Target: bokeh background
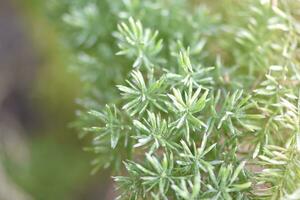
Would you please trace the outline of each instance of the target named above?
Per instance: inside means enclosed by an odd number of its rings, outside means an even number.
[[[68,52],[61,47],[57,32],[48,19],[43,6],[43,1],[37,0],[0,0],[0,200],[54,200],[79,200],[110,199],[111,187],[107,173],[103,171],[91,177],[90,172],[91,168],[89,154],[82,151],[83,141],[78,140],[76,132],[69,125],[74,120],[76,107],[75,99],[80,94],[80,82],[74,73],[69,72],[65,62]]]

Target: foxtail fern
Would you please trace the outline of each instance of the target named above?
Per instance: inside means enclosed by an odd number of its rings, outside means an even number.
[[[60,1],[52,0],[48,2],[49,14],[57,23],[64,42],[71,52],[71,66],[81,75],[84,87],[83,96],[80,101],[82,108],[77,113],[79,118],[75,124],[82,136],[90,138],[91,144],[86,149],[95,153],[94,166],[96,170],[102,167],[111,167],[119,199],[161,199],[196,200],[204,199],[224,200],[238,199],[242,200],[259,199],[281,200],[300,199],[300,59],[299,55],[300,27],[300,3],[296,0],[246,0],[242,1],[226,0],[219,1],[155,0],[125,0],[121,1],[103,0],[66,0]]]

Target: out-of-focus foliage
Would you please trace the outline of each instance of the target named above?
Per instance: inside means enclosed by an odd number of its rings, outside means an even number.
[[[299,85],[300,81],[299,52],[300,25],[298,21],[299,9],[294,1],[259,0],[204,2],[179,0],[169,1],[132,0],[114,1],[104,0],[76,1],[59,1],[53,0],[48,2],[50,16],[62,32],[62,40],[72,52],[70,64],[81,75],[85,93],[80,101],[84,108],[78,112],[78,119],[75,125],[83,135],[91,138],[90,150],[96,154],[95,169],[102,167],[111,167],[115,169],[117,187],[120,191],[119,199],[284,199],[298,198],[300,185],[299,130]]]
[[[82,186],[79,182],[87,182],[88,177],[86,175],[88,168],[86,164],[81,161],[84,160],[88,161],[82,151],[75,146],[74,144],[65,142],[60,145],[58,143],[57,138],[48,136],[49,137],[44,136],[44,137],[31,140],[29,145],[30,155],[30,162],[21,164],[17,164],[8,159],[4,161],[8,173],[17,184],[21,187],[34,199],[60,199],[75,199],[83,190]],[[77,158],[81,156],[81,160]]]
[[[28,194],[34,199],[49,200],[56,199],[60,200],[75,199],[81,199],[80,195],[84,194],[86,190],[90,190],[91,180],[89,174],[89,156],[81,151],[80,143],[74,137],[74,132],[68,127],[68,123],[74,119],[74,110],[76,106],[74,99],[79,93],[80,84],[78,82],[77,76],[72,76],[65,67],[69,53],[63,48],[58,48],[60,44],[56,32],[51,25],[45,15],[45,10],[41,1],[31,0],[27,1],[14,1],[12,4],[18,12],[19,21],[25,28],[25,32],[33,46],[27,50],[35,50],[38,62],[35,74],[30,75],[33,80],[29,83],[32,90],[25,94],[33,105],[33,109],[29,110],[39,116],[31,130],[22,130],[26,136],[26,142],[28,145],[29,154],[28,159],[20,163],[12,159],[10,155],[5,152],[0,152],[0,158],[10,178]],[[19,54],[15,54],[16,59],[18,59]]]

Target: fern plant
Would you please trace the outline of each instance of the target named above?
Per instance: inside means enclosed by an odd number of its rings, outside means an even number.
[[[119,199],[205,199],[224,200],[238,199],[242,200],[259,199],[300,199],[300,97],[299,86],[300,82],[299,47],[300,29],[299,16],[300,4],[295,0],[276,1],[266,0],[258,0],[207,2],[180,0],[169,1],[165,0],[134,0],[112,1],[108,0],[70,1],[59,1],[53,0],[48,2],[49,13],[60,29],[65,42],[72,52],[71,67],[80,73],[85,87],[81,101],[82,109],[77,112],[78,120],[75,124],[82,135],[91,139],[91,145],[85,149],[95,152],[94,172],[103,167],[111,167]]]

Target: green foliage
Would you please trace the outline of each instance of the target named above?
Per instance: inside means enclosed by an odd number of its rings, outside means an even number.
[[[96,166],[115,167],[114,173],[120,199],[227,199],[297,199],[299,195],[300,179],[299,167],[300,119],[298,89],[300,82],[300,72],[298,51],[300,34],[297,10],[293,0],[281,1],[258,0],[209,2],[205,5],[196,1],[176,0],[172,1],[128,0],[120,1],[96,0],[88,2],[77,0],[72,2],[66,1],[60,9],[54,6],[53,12],[60,10],[56,15],[63,18],[67,25],[65,32],[70,38],[64,39],[74,52],[74,59],[80,59],[77,55],[85,55],[85,66],[80,62],[77,68],[83,76],[92,75],[93,79],[83,79],[86,86],[83,103],[84,107],[76,126],[81,130],[96,133],[91,135],[93,142],[89,149],[97,153]],[[99,21],[100,27],[93,24],[96,17]],[[80,41],[76,47],[71,44],[73,40]],[[84,9],[72,10],[79,5]],[[121,94],[116,93],[116,84]],[[103,109],[104,104],[112,105]],[[73,34],[68,34],[71,29]]]
[[[163,102],[165,99],[163,84],[164,80],[163,78],[156,81],[151,79],[150,79],[148,84],[145,83],[143,76],[140,71],[133,71],[131,74],[132,78],[132,82],[128,81],[127,82],[130,87],[119,85],[117,87],[122,93],[123,98],[128,102],[123,107],[130,115],[141,114],[148,108],[152,106],[156,107],[164,112],[165,110],[163,107]]]
[[[171,106],[169,103],[170,110],[177,114],[176,118],[177,118],[175,122],[174,120],[174,125],[175,123],[177,129],[179,129],[184,126],[186,130],[186,136],[188,142],[190,138],[190,128],[194,131],[201,128],[202,127],[206,127],[205,123],[200,120],[196,115],[198,113],[205,107],[206,98],[208,94],[207,90],[200,98],[199,95],[201,91],[201,87],[200,86],[194,94],[191,87],[189,87],[188,93],[184,92],[184,98],[179,89],[177,89],[173,88],[173,95],[170,94],[168,95],[172,101],[172,102]]]
[[[209,85],[213,84],[213,78],[209,76],[211,71],[215,68],[213,67],[202,67],[201,65],[196,67],[193,66],[189,57],[189,49],[188,51],[184,50],[185,51],[180,51],[178,60],[180,69],[179,68],[178,73],[174,73],[170,72],[167,75],[168,78],[173,81],[172,84],[173,86],[182,87],[190,87],[192,86],[197,87]]]
[[[118,27],[118,32],[115,33],[115,35],[118,40],[118,45],[121,50],[116,55],[126,55],[131,58],[137,58],[134,62],[133,67],[139,67],[142,65],[149,68],[154,66],[154,64],[157,60],[157,54],[161,51],[162,47],[162,40],[156,41],[158,33],[157,31],[152,33],[151,29],[144,29],[140,21],[134,21],[133,18],[129,18],[129,27],[126,23],[121,23]]]

